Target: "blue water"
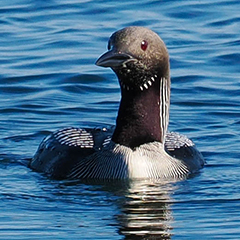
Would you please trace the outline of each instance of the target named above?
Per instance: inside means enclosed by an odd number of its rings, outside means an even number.
[[[0,175],[0,239],[178,239],[240,239],[240,146],[240,95],[240,19],[239,14],[240,4],[239,0],[159,1],[100,1],[54,0],[44,1],[22,0],[1,0],[0,5]],[[208,164],[197,176],[177,183],[160,183],[145,181],[121,182],[82,182],[54,181],[25,167],[26,160],[33,156],[42,138],[52,131],[67,126],[90,127],[114,125],[120,97],[117,79],[111,70],[97,67],[93,63],[106,49],[108,37],[116,30],[130,25],[146,26],[157,32],[165,42],[169,50],[171,61],[172,90],[171,97],[170,130],[179,132],[193,139],[199,149],[203,154]]]

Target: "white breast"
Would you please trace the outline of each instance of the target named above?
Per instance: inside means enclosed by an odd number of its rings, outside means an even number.
[[[117,159],[120,161],[124,161],[127,167],[127,174],[129,178],[150,178],[161,179],[184,178],[189,172],[186,165],[179,160],[172,157],[166,153],[164,149],[162,144],[158,142],[153,142],[151,143],[144,144],[140,146],[133,150],[127,147],[117,144],[116,143],[112,150],[114,155],[118,155]]]
[[[77,166],[73,169],[69,176],[71,178],[87,178],[110,179],[128,179],[126,178],[135,179],[182,179],[186,177],[189,172],[186,166],[179,160],[172,157],[166,153],[161,143],[155,142],[144,144],[133,150],[131,148],[111,142],[101,150],[80,161]]]

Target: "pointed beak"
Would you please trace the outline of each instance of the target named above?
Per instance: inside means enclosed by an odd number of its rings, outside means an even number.
[[[127,54],[123,53],[116,52],[113,50],[109,50],[109,51],[105,53],[99,57],[95,64],[98,66],[105,67],[119,67],[123,65],[125,63],[131,61],[135,60],[134,59],[133,57]]]

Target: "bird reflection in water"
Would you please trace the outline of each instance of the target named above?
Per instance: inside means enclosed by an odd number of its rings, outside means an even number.
[[[164,183],[152,182],[148,181],[135,181],[131,182],[125,198],[121,205],[122,209],[121,214],[117,215],[117,220],[120,224],[119,230],[120,234],[125,236],[125,239],[171,239],[171,225],[173,221],[172,213],[170,208],[171,202],[170,194],[174,190],[174,186],[170,183]]]
[[[82,201],[87,202],[91,206],[91,211],[95,211],[98,212],[102,205],[106,206],[110,204],[110,209],[113,202],[117,209],[118,214],[114,215],[115,222],[110,215],[111,221],[110,225],[116,227],[119,234],[123,236],[125,240],[164,240],[171,239],[173,227],[172,226],[174,221],[172,216],[171,205],[174,200],[170,198],[178,186],[172,182],[160,182],[148,180],[104,181],[87,180],[73,181],[64,181],[59,185],[63,199],[69,195],[75,204],[82,205]],[[83,221],[82,216],[81,215],[79,221]],[[75,202],[77,198],[81,202]],[[59,197],[59,188],[57,194]],[[110,192],[109,196],[105,194]],[[101,204],[98,203],[101,198]]]

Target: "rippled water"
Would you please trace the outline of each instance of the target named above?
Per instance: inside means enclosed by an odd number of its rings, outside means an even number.
[[[0,239],[200,239],[240,239],[240,222],[239,218],[240,204],[240,149],[239,145],[240,113],[240,19],[239,14],[240,4],[238,0],[190,1],[78,1],[74,0],[46,1],[20,0],[7,1],[3,0],[0,4],[0,123]],[[120,93],[116,77],[109,69],[98,68],[94,63],[98,56],[105,51],[108,38],[117,29],[131,25],[137,25],[149,27],[158,33],[165,42],[169,50],[171,61],[172,91],[171,100],[170,130],[177,131],[192,138],[202,152],[208,164],[198,175],[185,181],[174,183],[160,183],[145,181],[103,183],[99,182],[74,182],[50,180],[26,167],[26,160],[33,156],[41,139],[50,132],[65,126],[108,126],[114,124],[120,97]]]

